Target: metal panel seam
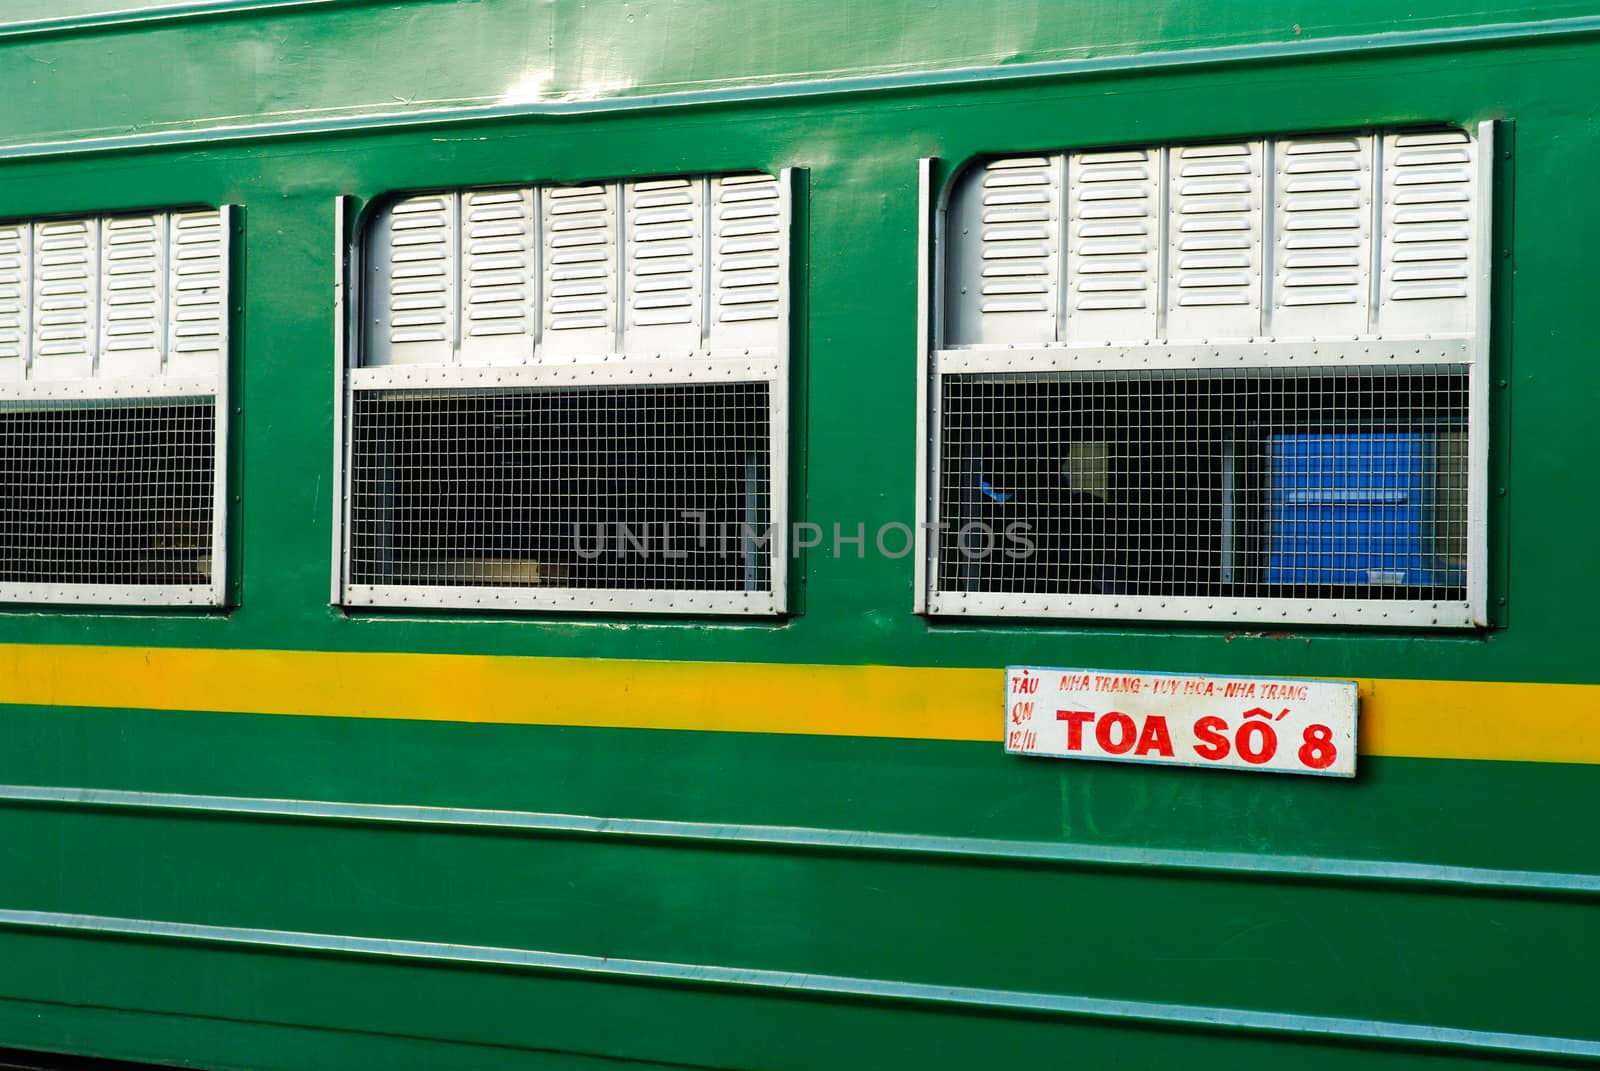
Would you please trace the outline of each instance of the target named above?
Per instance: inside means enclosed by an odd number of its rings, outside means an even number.
[[[295,11],[304,9],[373,6],[380,0],[194,0],[151,8],[75,15],[0,24],[0,43],[12,38],[37,39],[123,31],[156,24],[167,24],[213,19],[248,17],[252,15]]]
[[[1225,876],[1244,874],[1289,880],[1411,885],[1508,894],[1532,894],[1584,898],[1600,896],[1600,875],[1538,871],[1520,871],[1435,864],[1232,852],[1198,849],[1167,849],[850,830],[611,817],[418,805],[379,804],[162,793],[60,786],[0,785],[0,801],[26,805],[64,805],[106,810],[171,811],[180,813],[447,828],[453,827],[609,839],[645,838],[694,844],[952,858],[1008,864],[1175,871],[1183,874]]]
[[[25,143],[0,148],[0,160],[74,156],[202,144],[211,147],[258,140],[431,126],[501,119],[604,115],[673,107],[683,108],[818,99],[856,94],[960,88],[973,85],[1000,86],[1104,74],[1133,75],[1352,56],[1366,58],[1372,55],[1549,41],[1600,34],[1600,16],[1580,16],[1567,19],[1333,38],[1315,43],[1252,44],[1099,58],[1049,61],[1004,67],[970,67],[915,74],[872,75],[653,94],[597,100],[485,105],[214,126],[199,129]]]
[[[1600,1040],[1521,1034],[1420,1024],[966,986],[956,986],[756,968],[680,963],[512,948],[418,941],[0,908],[0,927],[128,938],[269,948],[274,950],[410,960],[449,966],[495,967],[701,987],[760,989],[775,993],[930,1004],[977,1012],[1041,1014],[1303,1038],[1310,1036],[1343,1042],[1529,1055],[1600,1057]]]

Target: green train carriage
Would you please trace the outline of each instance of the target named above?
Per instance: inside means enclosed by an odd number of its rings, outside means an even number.
[[[1584,4],[1505,4],[1491,10],[1265,7],[810,4],[802,14],[704,4],[237,2],[127,8],[14,3],[0,39],[0,597],[0,824],[0,1047],[201,1067],[971,1066],[1584,1064],[1600,1057],[1590,976],[1600,853],[1584,822],[1600,789],[1586,610],[1600,582],[1584,551],[1597,507],[1583,492],[1597,384],[1582,328],[1585,253],[1600,237],[1581,192],[1600,147],[1591,135],[1599,12]],[[1259,683],[1261,711],[1310,682],[1355,681],[1360,753],[1323,736],[1227,726],[1229,770],[1021,756],[1006,667],[1077,671],[1090,679]],[[1107,758],[1207,758],[1191,742],[1100,711],[1077,727]]]

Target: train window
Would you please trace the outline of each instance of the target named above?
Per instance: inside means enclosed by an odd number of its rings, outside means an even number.
[[[1489,126],[1474,133],[1455,129],[1368,131],[1211,144],[1045,154],[977,162],[955,178],[930,252],[937,291],[926,329],[925,516],[920,608],[932,614],[1449,626],[1484,624],[1486,370]]]
[[[226,208],[0,223],[0,603],[211,606],[223,603],[229,220]]]
[[[408,195],[376,211],[360,245],[361,318],[345,384],[344,511],[338,598],[347,606],[423,606],[635,613],[770,614],[783,610],[790,192],[786,175],[722,174],[568,186],[466,189]]]

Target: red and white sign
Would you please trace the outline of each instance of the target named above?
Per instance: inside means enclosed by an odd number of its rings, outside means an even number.
[[[1006,679],[1006,750],[1019,754],[1353,777],[1356,765],[1357,685],[1352,681],[1232,677],[1010,666]]]

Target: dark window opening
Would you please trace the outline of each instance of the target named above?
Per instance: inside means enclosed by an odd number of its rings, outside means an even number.
[[[771,591],[771,488],[769,388],[765,383],[587,388],[355,392],[352,417],[350,578],[355,584],[464,587],[607,588],[720,592]]]
[[[941,590],[992,593],[1430,600],[1464,599],[1467,544],[1467,374],[1457,366],[1352,372],[1336,369],[1312,372],[1224,371],[945,376],[939,480],[944,528],[939,538],[938,584]],[[1031,552],[1003,533],[1025,533]]]
[[[214,520],[215,408],[213,400],[157,399],[142,401],[0,404],[0,582],[15,584],[142,585],[203,585],[211,583]]]

